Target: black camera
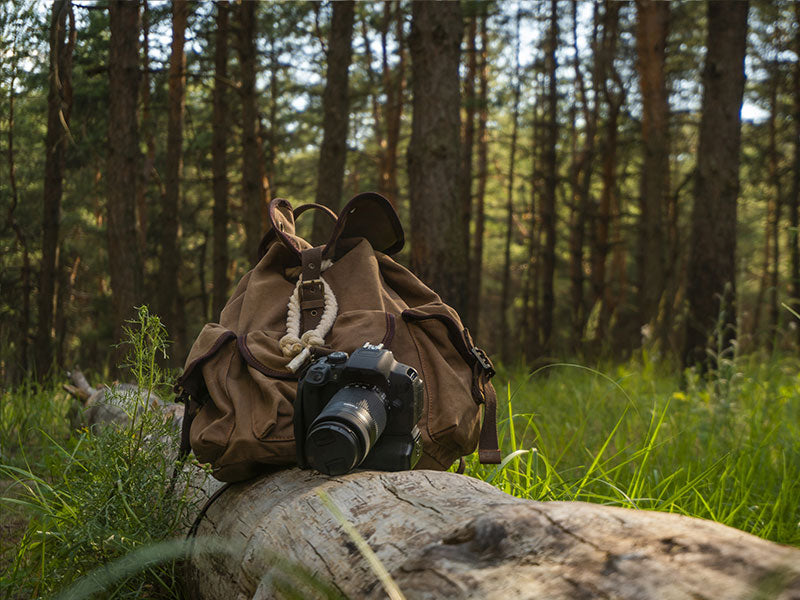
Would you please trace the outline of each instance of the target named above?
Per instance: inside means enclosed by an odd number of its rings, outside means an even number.
[[[414,369],[395,360],[391,351],[367,343],[349,356],[343,352],[334,352],[312,364],[300,380],[294,410],[294,425],[298,462],[302,468],[313,468],[329,475],[344,474],[357,467],[387,471],[407,470],[414,467],[422,453],[421,436],[416,424],[421,417],[423,406],[423,381]]]

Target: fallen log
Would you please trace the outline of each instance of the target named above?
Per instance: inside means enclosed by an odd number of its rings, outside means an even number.
[[[578,502],[536,502],[514,498],[479,480],[458,474],[427,471],[388,473],[363,471],[337,477],[289,468],[226,488],[198,515],[194,536],[225,552],[206,552],[200,544],[187,561],[186,576],[191,597],[205,600],[274,598],[289,584],[297,597],[316,597],[321,593],[307,577],[293,575],[294,564],[336,594],[353,598],[383,598],[388,595],[369,561],[363,556],[356,541],[330,509],[331,501],[367,543],[406,598],[668,599],[767,599],[796,600],[800,598],[800,549],[779,545],[713,522],[671,514],[625,509]],[[206,498],[222,485],[203,478],[198,470],[197,496]],[[180,421],[182,412],[167,404],[166,411]]]
[[[800,549],[781,546],[713,522],[676,515],[610,507],[578,502],[533,502],[512,497],[485,483],[459,474],[423,471],[393,473],[357,472],[336,478],[294,468],[229,487],[209,508],[196,533],[200,536],[219,536],[244,542],[227,555],[198,555],[192,559],[190,571],[196,598],[273,598],[274,569],[287,560],[302,565],[334,586],[343,595],[354,598],[383,598],[387,594],[354,543],[321,499],[319,493],[327,494],[366,540],[407,598],[537,598],[560,599],[593,598],[667,599],[736,598],[800,598]]]

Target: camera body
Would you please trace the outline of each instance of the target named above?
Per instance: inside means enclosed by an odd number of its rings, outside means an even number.
[[[412,469],[422,454],[421,436],[416,424],[422,416],[424,388],[422,380],[414,369],[395,360],[391,351],[367,343],[349,356],[343,352],[334,352],[312,364],[300,380],[294,410],[294,426],[298,462],[301,468],[313,468],[329,475],[341,475],[357,467],[385,471],[397,471]]]

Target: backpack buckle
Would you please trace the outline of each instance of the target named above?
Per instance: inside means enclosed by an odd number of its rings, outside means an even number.
[[[486,371],[488,378],[492,378],[496,373],[492,363],[485,351],[480,348],[476,346],[473,346],[470,351],[471,353],[476,359],[479,365]]]

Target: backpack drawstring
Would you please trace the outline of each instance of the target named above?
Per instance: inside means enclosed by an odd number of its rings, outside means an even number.
[[[335,296],[329,284],[320,276],[324,291],[324,307],[321,319],[317,327],[300,335],[300,288],[303,282],[301,274],[288,303],[287,324],[287,332],[279,342],[280,349],[285,357],[293,357],[287,366],[292,372],[296,372],[305,362],[309,356],[311,347],[324,345],[324,338],[332,329],[338,310],[338,304]],[[334,263],[327,259],[322,262],[321,271],[324,271]]]

